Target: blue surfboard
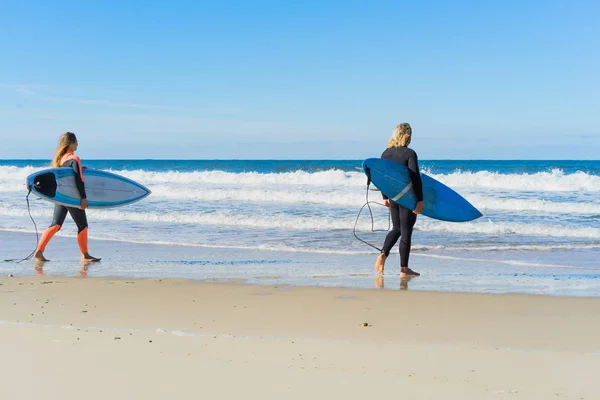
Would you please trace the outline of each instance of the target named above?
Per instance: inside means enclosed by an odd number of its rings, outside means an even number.
[[[136,202],[150,195],[151,191],[144,186],[120,175],[101,170],[85,169],[83,173],[86,193],[89,208],[109,208],[122,206]],[[80,195],[75,183],[74,172],[73,168],[49,168],[30,175],[26,178],[26,184],[29,190],[38,197],[51,202],[69,207],[79,207],[81,202]]]
[[[424,208],[422,214],[438,220],[454,222],[463,222],[475,220],[483,215],[465,199],[452,189],[424,173],[420,173],[423,187]],[[383,194],[403,206],[412,210],[415,209],[417,200],[412,187],[409,168],[394,161],[378,158],[370,158],[363,161],[362,168],[364,173],[370,177],[371,181]]]

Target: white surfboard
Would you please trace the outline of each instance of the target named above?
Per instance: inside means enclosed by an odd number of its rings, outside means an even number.
[[[86,194],[89,208],[104,208],[119,207],[136,202],[150,195],[151,191],[144,186],[120,175],[100,170],[86,169],[83,172]],[[71,168],[51,168],[42,170],[28,176],[26,182],[28,189],[37,196],[46,200],[69,207],[79,207],[81,199],[75,183],[75,171]]]

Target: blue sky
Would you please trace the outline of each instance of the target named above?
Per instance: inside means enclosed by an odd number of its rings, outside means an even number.
[[[209,159],[304,158],[359,159],[380,155],[396,123],[410,122],[414,132],[412,146],[423,159],[597,159],[600,146],[600,3],[593,1],[307,1],[294,3],[279,1],[167,1],[19,1],[0,2],[0,158],[49,158],[61,133],[68,130],[78,133],[82,158],[186,158]]]

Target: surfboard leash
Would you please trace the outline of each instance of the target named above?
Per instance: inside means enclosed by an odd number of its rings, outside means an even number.
[[[3,261],[5,262],[11,262],[20,263],[24,261],[28,260],[34,255],[36,250],[39,243],[39,236],[38,232],[37,225],[31,214],[30,207],[29,196],[31,193],[31,188],[28,188],[28,193],[26,196],[26,200],[28,212],[29,216],[33,223],[35,228],[36,238],[36,246],[32,253],[25,258],[21,259],[7,259]]]
[[[369,190],[371,182],[370,173],[368,168],[366,172],[367,177],[366,202],[360,209],[356,218],[353,230],[353,234],[356,239],[369,246],[374,248],[380,252],[382,251],[382,249],[358,237],[356,233],[356,227],[358,223],[359,218],[364,208],[366,207],[368,208],[371,221],[371,232],[382,232],[389,231],[391,226],[391,215],[388,211],[388,226],[387,230],[378,230],[374,229],[374,219],[372,210],[370,205],[371,203],[380,205],[385,207],[385,205],[381,203],[373,201],[369,201]]]

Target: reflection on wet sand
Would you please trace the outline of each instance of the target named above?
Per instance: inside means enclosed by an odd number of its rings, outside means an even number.
[[[45,261],[40,260],[36,260],[34,264],[34,269],[36,276],[44,276],[45,274],[43,267],[45,263]]]
[[[36,276],[45,276],[46,274],[44,270],[45,261],[40,260],[36,260],[34,264],[34,271]],[[80,268],[79,273],[80,276],[85,277],[88,275],[88,271],[89,265],[93,262],[91,261],[82,259]]]
[[[400,290],[408,290],[408,282],[413,279],[413,276],[408,275],[406,276],[402,276],[400,279]],[[375,278],[374,283],[376,288],[379,289],[384,289],[385,287],[384,280],[384,276],[382,275],[377,275]]]
[[[400,282],[400,290],[408,290],[408,282],[413,279],[413,276],[407,275],[409,276],[405,276],[401,277]]]
[[[79,274],[82,277],[86,277],[88,276],[88,272],[89,266],[92,262],[92,261],[82,259]]]

